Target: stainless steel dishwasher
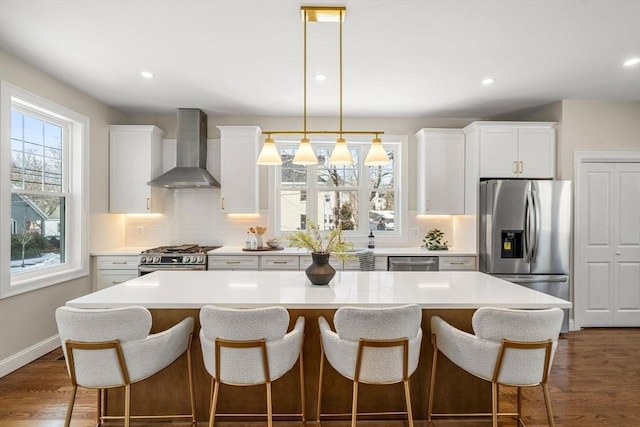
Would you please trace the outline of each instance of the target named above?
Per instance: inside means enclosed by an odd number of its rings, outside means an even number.
[[[407,256],[403,257],[399,256],[388,256],[388,271],[438,271],[438,263],[439,261],[437,256]]]

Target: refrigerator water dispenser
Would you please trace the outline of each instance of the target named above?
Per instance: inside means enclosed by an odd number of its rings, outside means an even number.
[[[501,258],[523,258],[523,230],[501,230]]]

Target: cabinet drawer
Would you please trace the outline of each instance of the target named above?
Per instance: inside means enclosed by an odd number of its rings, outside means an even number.
[[[208,256],[208,268],[211,270],[224,270],[247,269],[259,270],[259,256]]]
[[[260,268],[263,270],[299,270],[299,256],[260,256]]]
[[[100,270],[110,269],[119,270],[137,270],[138,266],[138,255],[134,255],[130,256],[97,256],[97,269]]]
[[[439,256],[439,270],[476,270],[476,266],[475,257],[447,257]]]
[[[136,271],[126,270],[106,270],[98,271],[97,276],[97,281],[96,286],[97,290],[103,289],[108,287],[113,286],[138,277],[137,268]]]

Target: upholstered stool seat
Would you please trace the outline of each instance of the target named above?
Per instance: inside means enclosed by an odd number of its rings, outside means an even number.
[[[523,426],[521,406],[521,387],[541,385],[543,391],[549,426],[554,426],[553,417],[547,384],[547,380],[555,352],[563,318],[563,311],[558,308],[539,310],[519,310],[485,307],[477,310],[472,319],[472,324],[475,335],[457,329],[437,316],[431,317],[432,342],[434,347],[428,408],[428,422],[434,417],[441,416],[471,415],[469,414],[433,414],[433,405],[438,352],[440,352],[456,365],[474,376],[492,383],[492,412],[485,414],[472,414],[491,416],[493,427],[497,427],[498,416],[513,416]],[[517,387],[516,402],[517,412],[498,412],[499,384]]]
[[[324,317],[318,318],[321,336],[321,354],[317,409],[317,421],[324,415],[336,415],[338,414],[321,414],[322,386],[325,356],[331,366],[343,376],[353,381],[353,390],[351,420],[354,427],[357,419],[358,387],[359,383],[372,384],[393,384],[402,382],[404,386],[406,410],[409,426],[413,426],[409,380],[418,365],[422,335],[421,325],[422,311],[418,305],[407,305],[398,307],[376,308],[342,307],[337,310],[334,316],[335,333]]]
[[[302,350],[304,335],[304,317],[298,317],[292,331],[287,333],[289,322],[289,313],[282,307],[271,307],[255,309],[236,309],[206,306],[200,310],[200,321],[201,325],[200,338],[205,366],[212,378],[212,394],[209,426],[213,427],[215,416],[220,384],[245,386],[265,384],[267,396],[267,414],[268,426],[272,426],[272,416],[299,416],[305,422],[304,378]],[[299,360],[300,378],[300,394],[301,412],[296,414],[273,414],[271,392],[271,383],[281,377],[292,369]],[[217,414],[221,416],[245,416],[248,414]]]
[[[80,309],[68,307],[59,307],[56,311],[55,315],[66,363],[73,386],[72,395],[68,406],[65,427],[69,427],[78,386],[99,389],[98,423],[111,419],[124,419],[124,426],[129,427],[130,419],[147,418],[188,418],[195,424],[195,405],[190,348],[194,323],[190,316],[167,330],[150,335],[152,320],[150,312],[144,307],[132,306],[112,309]],[[185,353],[187,354],[187,373],[189,396],[190,414],[164,415],[157,414],[131,416],[130,411],[130,403],[131,399],[130,386],[159,372],[174,362]],[[101,403],[105,388],[125,387],[125,407],[123,416],[105,416]],[[144,396],[146,400],[154,396]]]

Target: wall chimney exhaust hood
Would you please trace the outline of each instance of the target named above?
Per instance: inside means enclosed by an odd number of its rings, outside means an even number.
[[[177,114],[177,166],[152,180],[146,183],[151,186],[169,188],[219,188],[221,184],[206,170],[207,148],[207,115],[199,109],[179,108]]]

